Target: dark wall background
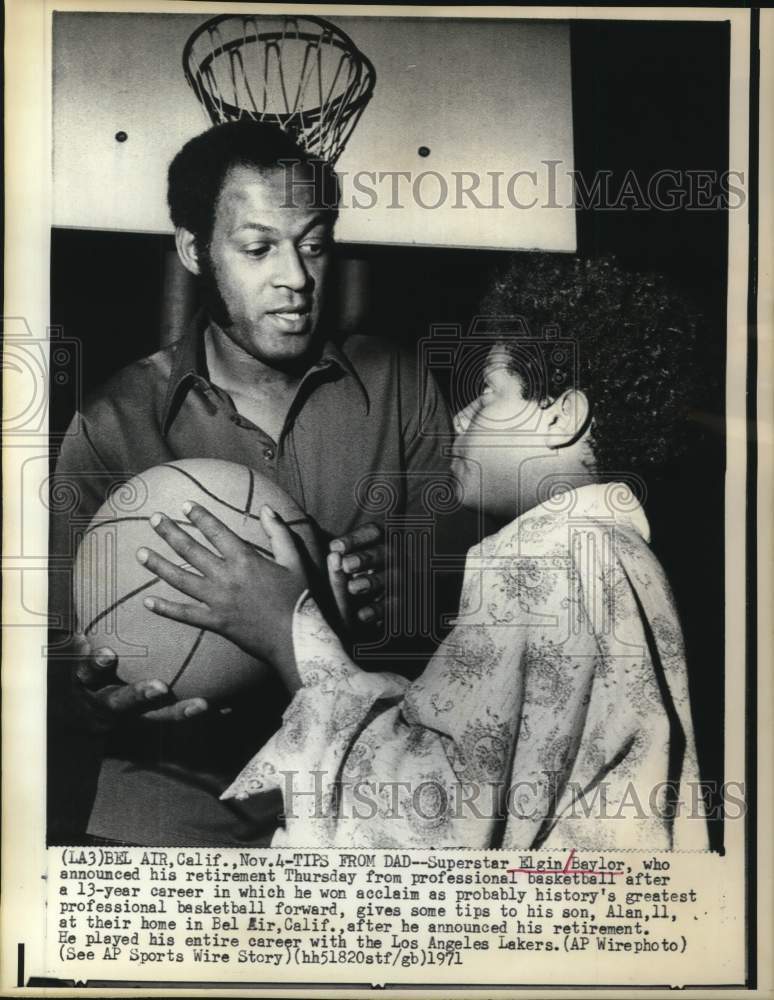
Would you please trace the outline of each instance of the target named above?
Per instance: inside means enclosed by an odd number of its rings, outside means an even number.
[[[579,249],[582,254],[614,253],[631,268],[664,272],[698,305],[704,315],[702,373],[716,388],[694,416],[694,447],[687,459],[651,488],[648,503],[655,547],[671,579],[684,623],[701,765],[705,780],[723,781],[723,571],[723,497],[725,468],[724,403],[727,222],[725,210],[589,210],[578,211]],[[728,167],[729,30],[723,23],[578,22],[572,28],[573,88],[576,166],[589,187],[596,171],[611,170],[610,191],[618,190],[629,170],[635,173],[643,190],[657,170],[724,172]],[[82,343],[81,391],[89,392],[116,369],[158,348],[164,261],[173,244],[169,237],[54,229],[52,236],[51,323]],[[492,266],[502,261],[502,252],[341,246],[342,258],[363,262],[368,277],[366,330],[412,344],[436,323],[469,325]],[[65,843],[89,801],[88,753],[52,759],[49,839]],[[63,430],[71,416],[75,398],[70,388],[52,385],[52,430]],[[722,845],[722,823],[712,823],[713,847]],[[728,668],[743,673],[742,650]]]

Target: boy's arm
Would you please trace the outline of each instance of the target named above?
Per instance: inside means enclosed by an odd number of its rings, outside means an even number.
[[[422,681],[444,690],[442,710],[448,712],[452,699],[458,720],[465,716],[465,690],[444,682],[445,663],[439,658],[415,685],[394,674],[363,672],[350,660],[307,591],[298,601],[293,620],[293,647],[301,684],[285,714],[282,726],[237,777],[221,798],[245,799],[269,789],[278,789],[283,793],[285,828],[276,843],[309,846],[381,846],[432,847],[449,846],[488,847],[497,817],[501,773],[508,753],[482,766],[465,756],[466,742],[444,732],[423,715],[420,707],[428,696]],[[459,801],[473,787],[473,805],[468,811]]]
[[[423,804],[415,805],[414,794],[427,794],[429,772],[445,800],[453,800],[463,770],[482,778],[482,792],[491,793],[508,758],[508,734],[501,755],[489,755],[482,766],[464,762],[467,735],[447,732],[450,689],[454,689],[456,723],[463,726],[472,707],[486,717],[487,685],[479,685],[472,700],[454,648],[435,659],[433,669],[409,690],[406,680],[387,673],[370,674],[357,668],[309,595],[303,567],[286,526],[265,507],[261,512],[262,523],[270,538],[275,562],[262,557],[200,506],[187,504],[183,511],[216,550],[212,553],[165,516],[152,521],[157,532],[194,572],[171,563],[152,551],[140,550],[138,556],[152,572],[195,602],[171,602],[151,596],[146,601],[153,612],[201,627],[214,629],[257,657],[273,663],[294,696],[281,728],[225,794],[242,799],[271,786],[284,791],[290,836],[306,844],[365,836],[388,837],[425,846],[440,835],[437,828],[424,829]],[[358,793],[360,768],[365,767],[374,795],[396,795],[401,812],[384,827],[378,819],[370,832],[351,827],[349,809]],[[450,842],[486,845],[493,809],[485,809],[486,823],[476,822],[465,832],[452,819],[445,834]],[[506,656],[498,667],[508,687],[513,676]],[[296,823],[293,811],[297,799],[301,803],[299,816],[318,824]],[[341,778],[343,799],[328,817]],[[473,658],[478,652],[474,634]]]

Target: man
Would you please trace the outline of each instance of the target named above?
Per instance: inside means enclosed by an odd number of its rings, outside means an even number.
[[[408,357],[378,340],[358,336],[339,344],[325,314],[325,290],[331,262],[338,193],[334,174],[327,165],[310,157],[289,136],[274,127],[242,122],[214,127],[186,144],[170,166],[168,197],[180,260],[200,281],[205,310],[183,340],[118,372],[76,415],[59,456],[55,485],[69,484],[77,498],[74,509],[54,511],[52,530],[54,566],[69,564],[78,527],[83,528],[113,486],[159,463],[186,457],[215,457],[258,468],[289,492],[328,535],[347,572],[380,568],[379,532],[357,504],[356,489],[370,474],[380,473],[396,499],[397,513],[419,506],[420,476],[444,469],[437,438],[450,431],[446,409],[429,377],[422,377]],[[278,799],[270,796],[246,810],[217,800],[230,778],[277,726],[285,702],[280,688],[225,715],[211,711],[202,698],[173,703],[166,686],[155,680],[125,686],[115,682],[115,658],[109,652],[77,665],[85,720],[108,731],[88,835],[96,839],[153,845],[267,844],[275,828]],[[53,572],[51,606],[62,627],[70,632],[70,572]],[[382,584],[377,572],[350,580],[349,591],[367,599],[378,598]],[[363,619],[378,617],[374,603],[359,612]]]

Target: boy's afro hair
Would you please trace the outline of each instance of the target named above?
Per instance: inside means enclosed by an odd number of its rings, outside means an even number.
[[[500,340],[507,348],[514,367],[524,378],[528,398],[549,402],[570,387],[582,390],[590,401],[592,413],[591,438],[597,469],[605,477],[623,472],[647,473],[677,458],[686,449],[690,435],[689,412],[697,391],[695,348],[699,317],[684,296],[676,294],[662,275],[626,272],[611,255],[586,260],[573,255],[515,254],[494,279],[482,305],[481,314],[494,320],[493,334],[501,323]],[[522,316],[529,330],[529,337],[511,333],[515,326],[498,318]],[[556,352],[556,338],[570,342],[571,350]]]

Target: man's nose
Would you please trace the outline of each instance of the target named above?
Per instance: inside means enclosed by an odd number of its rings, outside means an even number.
[[[308,284],[310,279],[301,257],[296,247],[292,245],[280,246],[276,261],[274,280],[275,285],[290,288],[297,291],[303,290]]]

